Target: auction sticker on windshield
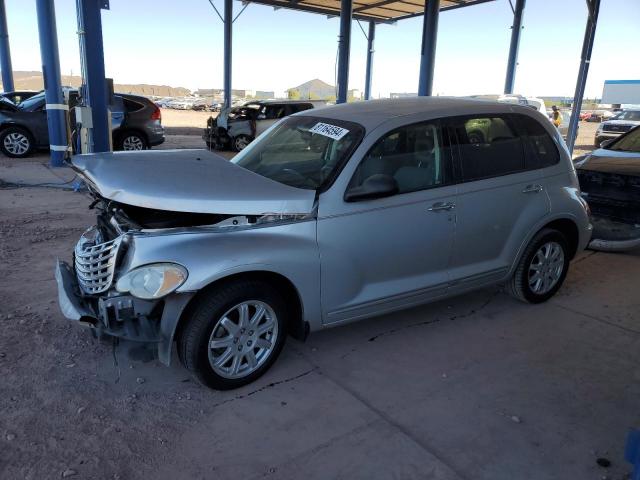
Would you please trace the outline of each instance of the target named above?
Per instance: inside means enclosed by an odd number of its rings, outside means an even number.
[[[341,127],[320,122],[310,128],[308,132],[315,133],[331,138],[335,140],[339,140],[347,134],[349,133],[349,130]]]

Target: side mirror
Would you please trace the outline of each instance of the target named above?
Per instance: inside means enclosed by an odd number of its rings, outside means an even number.
[[[362,200],[380,198],[391,196],[397,194],[399,190],[397,182],[392,176],[383,174],[376,174],[366,178],[362,185],[348,189],[345,194],[344,201],[351,202]]]
[[[613,139],[609,139],[602,141],[600,144],[600,148],[606,148],[615,140]]]

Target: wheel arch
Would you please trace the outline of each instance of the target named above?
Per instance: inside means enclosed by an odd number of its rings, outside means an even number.
[[[190,315],[198,300],[200,298],[221,285],[240,280],[256,280],[265,282],[275,286],[283,296],[286,303],[289,308],[289,322],[287,325],[287,333],[298,340],[304,341],[309,333],[309,327],[308,323],[304,321],[304,308],[301,295],[298,290],[290,279],[280,273],[267,270],[254,270],[234,273],[218,278],[214,280],[199,290],[190,300],[182,312],[177,322],[173,336],[173,340],[178,339],[182,329],[186,323],[186,318]]]

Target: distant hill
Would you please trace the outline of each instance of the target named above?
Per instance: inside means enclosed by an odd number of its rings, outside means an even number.
[[[175,97],[189,95],[191,90],[181,87],[172,87],[164,85],[134,84],[115,84],[113,89],[117,92],[144,95],[167,96]],[[15,90],[42,90],[44,87],[42,73],[37,71],[13,71]],[[62,75],[62,85],[76,88],[80,86],[82,78],[78,76]]]
[[[298,97],[298,99],[308,99],[315,100],[313,99],[324,100],[335,99],[336,93],[336,87],[328,84],[320,79],[313,79],[298,86],[288,89],[289,97],[292,98]]]

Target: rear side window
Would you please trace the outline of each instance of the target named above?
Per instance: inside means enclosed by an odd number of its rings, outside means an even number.
[[[460,158],[461,177],[463,181],[471,181],[480,179],[500,176],[525,170],[525,159],[522,140],[508,115],[493,115],[482,117],[462,117],[452,118],[450,125],[455,132]]]
[[[124,107],[126,112],[130,113],[138,111],[145,107],[144,106],[144,105],[135,101],[128,99],[123,97],[123,101]]]
[[[407,125],[387,134],[380,138],[367,154],[358,167],[351,182],[350,188],[362,185],[366,179],[374,175],[386,175],[394,178],[398,186],[398,193],[406,193],[435,187],[446,183],[448,176],[448,172],[450,153],[448,146],[444,144],[438,123],[434,122]]]
[[[524,115],[516,115],[517,120],[525,134],[526,159],[527,169],[534,169],[543,168],[557,164],[560,159],[559,153],[555,143],[549,134],[539,122],[532,118]]]

